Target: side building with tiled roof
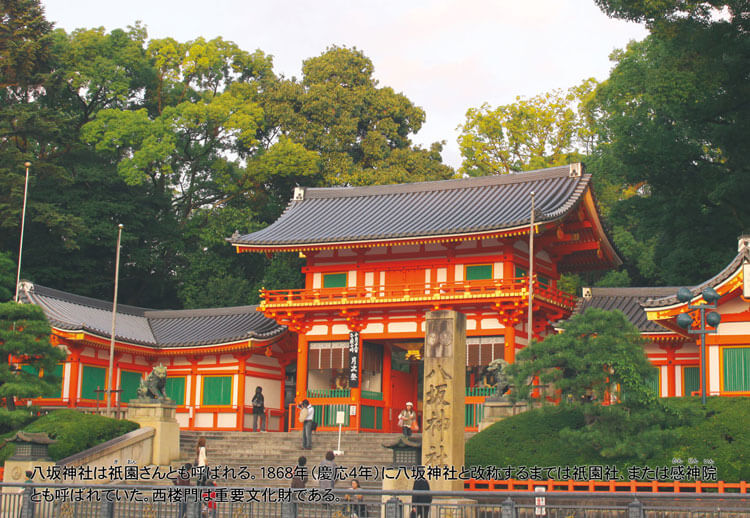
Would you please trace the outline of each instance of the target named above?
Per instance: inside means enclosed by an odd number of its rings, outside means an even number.
[[[123,410],[131,398],[135,398],[139,381],[159,363],[167,367],[167,395],[177,403],[177,419],[182,429],[200,429],[252,430],[251,399],[257,386],[263,387],[269,430],[282,430],[284,425],[285,369],[295,356],[296,345],[285,328],[257,311],[257,306],[188,310],[155,310],[118,304],[116,317],[112,406]],[[48,408],[63,407],[94,409],[105,407],[109,380],[109,358],[113,303],[23,282],[19,285],[22,302],[36,304],[44,311],[53,330],[52,343],[67,350],[68,357],[58,368],[62,389],[57,397],[35,400],[35,404]]]
[[[702,394],[705,390],[705,396],[750,396],[750,236],[744,235],[738,239],[738,253],[726,267],[709,279],[693,287],[687,287],[691,296],[689,301],[680,301],[677,294],[680,287],[635,288],[584,288],[574,313],[581,313],[590,307],[622,311],[648,341],[645,351],[649,359],[658,369],[658,379],[654,380],[656,390],[661,397],[676,397]],[[700,312],[694,307],[706,304],[702,293],[708,288],[715,290],[719,297],[714,308],[706,311],[714,311],[720,315],[720,322],[715,328],[708,324],[704,344],[700,338]],[[678,325],[677,316],[687,313],[693,317],[689,330]]]
[[[676,287],[637,287],[615,288],[584,287],[573,314],[580,314],[591,308],[621,311],[640,332],[646,340],[645,352],[649,360],[658,370],[658,375],[651,380],[655,392],[662,397],[678,397],[691,394],[699,390],[699,351],[694,339],[685,335],[664,327],[649,319],[643,304],[652,299],[673,295],[680,288]]]
[[[580,164],[497,176],[382,186],[322,188],[297,188],[285,212],[267,228],[247,235],[236,233],[228,239],[238,252],[295,252],[306,258],[304,289],[263,290],[260,309],[267,316],[298,334],[296,401],[311,400],[320,427],[335,429],[337,412],[346,408],[344,430],[398,432],[397,416],[407,401],[413,401],[420,413],[425,316],[430,310],[453,309],[467,316],[467,372],[465,428],[476,430],[485,397],[495,391],[486,367],[497,357],[513,363],[517,349],[524,347],[531,336],[540,338],[553,331],[550,323],[570,315],[576,299],[556,287],[561,273],[615,267],[622,263],[601,221],[589,176]],[[533,264],[532,323],[529,327],[529,270]],[[533,258],[530,253],[533,234]]]

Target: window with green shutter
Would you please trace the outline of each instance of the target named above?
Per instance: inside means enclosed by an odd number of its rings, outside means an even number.
[[[750,391],[750,347],[727,347],[723,349],[724,391],[731,392],[741,392]]]
[[[347,285],[347,273],[334,273],[330,274],[323,274],[323,288],[345,288]]]
[[[537,279],[538,283],[540,287],[547,289],[551,288],[551,279],[547,277],[538,274]]]
[[[466,272],[465,278],[467,281],[478,280],[489,280],[493,278],[493,268],[491,264],[485,264],[483,265],[470,265],[466,266]]]
[[[646,383],[657,397],[660,397],[660,380],[659,371],[657,370],[650,376],[646,379]]]
[[[106,368],[98,367],[84,365],[82,370],[81,383],[81,399],[95,399],[104,400],[104,393],[96,393],[97,388],[101,390],[106,390]]]
[[[121,371],[120,389],[123,391],[120,394],[120,401],[126,403],[133,399],[137,398],[137,390],[140,384],[142,377],[142,373],[138,372]]]
[[[700,390],[699,367],[683,367],[683,392],[684,396],[690,396],[694,392]]]
[[[58,381],[56,382],[57,386],[56,392],[51,395],[51,397],[58,398],[62,397],[63,377],[63,364],[57,364],[54,369],[52,373]]]
[[[177,405],[185,405],[185,395],[186,377],[169,377],[166,381],[165,391],[168,397],[173,400]]]
[[[528,274],[528,270],[518,266],[515,266],[514,271],[514,276],[517,278],[526,277]]]
[[[232,405],[232,376],[205,376],[203,379],[202,406],[223,405]]]

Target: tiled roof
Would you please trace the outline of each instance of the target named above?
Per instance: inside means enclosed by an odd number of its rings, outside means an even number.
[[[747,246],[743,246],[733,260],[720,272],[715,276],[701,284],[694,287],[690,288],[693,297],[699,296],[703,289],[710,287],[715,288],[734,275],[744,262],[750,262],[750,250]],[[676,290],[661,297],[655,296],[644,302],[643,307],[667,307],[681,303],[677,300]]]
[[[281,217],[265,229],[246,235],[235,234],[228,240],[234,245],[277,247],[322,244],[334,244],[482,233],[528,226],[530,219],[530,192],[535,192],[536,223],[559,220],[576,206],[590,183],[590,175],[570,175],[571,167],[565,166],[535,171],[495,176],[417,183],[365,187],[309,188],[299,190]]]
[[[580,297],[573,314],[579,314],[591,307],[607,310],[619,310],[642,332],[669,332],[665,328],[648,319],[642,304],[647,300],[656,297],[663,297],[677,293],[678,287],[639,287],[617,288],[597,288],[584,288],[584,290],[590,290],[591,296]]]
[[[268,339],[283,333],[286,329],[256,310],[258,306],[247,306],[211,309],[183,310],[154,310],[118,304],[115,338],[125,342],[161,348],[215,345],[251,339]],[[53,327],[73,331],[86,331],[98,336],[109,338],[111,330],[112,303],[23,282],[21,291],[24,301],[41,307]]]

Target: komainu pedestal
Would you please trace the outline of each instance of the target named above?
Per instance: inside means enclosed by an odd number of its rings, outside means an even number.
[[[159,465],[169,465],[172,460],[180,459],[180,432],[179,425],[176,419],[176,404],[168,400],[140,399],[131,399],[128,404],[126,419],[139,423],[142,427],[152,427],[155,431],[152,452],[152,464]]]

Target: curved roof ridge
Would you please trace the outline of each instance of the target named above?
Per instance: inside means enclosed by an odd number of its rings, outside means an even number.
[[[566,165],[530,171],[513,172],[505,174],[449,179],[397,184],[390,184],[361,186],[317,187],[304,188],[304,198],[335,198],[367,196],[449,190],[501,185],[534,181],[554,177],[569,176],[570,165]]]
[[[700,284],[689,288],[694,298],[698,296],[702,290],[708,287],[714,288],[730,278],[744,262],[750,262],[750,249],[744,246],[729,264],[716,275]],[[677,298],[675,289],[674,294],[669,296],[650,299],[641,304],[645,307],[662,307],[675,305],[680,303]]]
[[[128,313],[121,312],[118,304],[118,317],[115,335],[118,340],[129,343],[149,346],[154,348],[217,345],[253,339],[269,339],[286,332],[286,327],[278,325],[275,321],[264,316],[254,305],[219,308],[177,310],[150,310],[133,306],[126,306]],[[41,306],[48,318],[60,329],[85,331],[108,339],[111,334],[110,324],[112,304],[99,300],[24,282],[23,287],[24,301]]]

